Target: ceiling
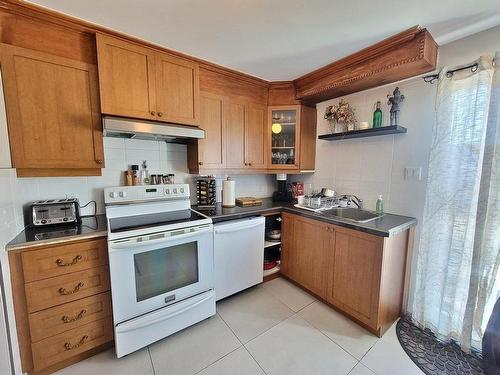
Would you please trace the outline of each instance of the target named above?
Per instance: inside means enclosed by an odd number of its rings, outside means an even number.
[[[246,0],[90,0],[36,0],[32,2],[157,44],[268,80],[288,80],[293,79],[417,24],[428,28],[439,44],[445,43],[500,24],[500,1],[490,0],[428,0],[412,1],[390,0],[381,1],[357,0],[344,1],[334,0]]]

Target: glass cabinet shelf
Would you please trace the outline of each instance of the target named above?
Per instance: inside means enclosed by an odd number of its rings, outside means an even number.
[[[270,167],[278,169],[288,169],[297,168],[297,162],[298,126],[299,112],[298,107],[270,107],[270,154]]]

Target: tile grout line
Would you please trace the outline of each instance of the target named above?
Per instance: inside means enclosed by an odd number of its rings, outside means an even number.
[[[156,375],[156,372],[152,358],[149,344],[147,347],[147,349],[148,353],[152,368],[153,372],[153,375]]]
[[[265,375],[267,375],[268,374],[261,365],[256,359],[245,345],[243,345],[244,348],[247,352],[252,358],[262,371]]]
[[[213,362],[212,362],[201,369],[193,374],[194,375],[198,374],[206,369],[211,366],[220,361],[232,353],[239,349],[243,347],[243,345],[241,345],[227,353]]]

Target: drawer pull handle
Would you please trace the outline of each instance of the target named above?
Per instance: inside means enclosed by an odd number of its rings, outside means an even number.
[[[79,291],[84,285],[84,283],[83,282],[79,282],[74,288],[73,290],[68,291],[64,288],[62,287],[58,290],[61,295],[70,295],[75,293]]]
[[[71,318],[65,315],[62,318],[63,323],[69,323],[77,321],[83,318],[87,311],[84,309],[80,311],[80,313]]]
[[[77,264],[81,259],[82,261],[82,257],[81,255],[77,255],[72,261],[68,263],[64,262],[64,260],[59,258],[56,260],[56,264],[61,267],[70,266]]]
[[[85,343],[87,341],[88,337],[87,335],[84,335],[80,340],[79,342],[75,344],[71,344],[70,342],[66,342],[64,345],[64,346],[66,350],[70,350],[75,349],[79,347]]]

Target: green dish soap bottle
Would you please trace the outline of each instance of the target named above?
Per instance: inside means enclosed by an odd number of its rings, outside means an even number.
[[[383,215],[384,211],[384,203],[382,195],[379,195],[376,204],[376,213],[379,215]]]
[[[377,101],[376,106],[376,108],[373,114],[373,128],[380,128],[382,125],[382,117],[381,102],[379,101]]]

